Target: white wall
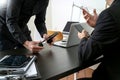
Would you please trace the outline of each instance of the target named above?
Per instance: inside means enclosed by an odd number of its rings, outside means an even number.
[[[32,16],[28,23],[28,26],[31,31],[31,32],[32,40],[34,35],[35,30],[35,26],[34,22],[35,16]]]
[[[71,20],[72,7],[73,3],[79,6],[83,6],[87,7],[91,14],[93,9],[97,9],[97,13],[98,12],[100,13],[105,7],[105,0],[91,0],[93,1],[89,0],[50,0],[50,2],[47,10],[46,21],[46,25],[48,29],[57,30],[62,31],[67,21],[71,21],[69,20],[83,22],[85,21],[82,15],[82,13],[80,9],[76,7],[73,7],[73,13],[72,18]],[[31,30],[32,30],[32,38],[36,39],[39,35],[37,31],[34,28],[34,23],[33,25],[34,17],[32,17],[28,24],[29,25]]]
[[[101,12],[105,7],[105,0],[91,0],[93,1],[89,0],[68,0],[70,1],[66,0],[49,0],[51,1],[52,9],[52,29],[59,30],[61,31],[65,25],[67,21],[71,20],[71,14],[73,2],[77,5],[80,6],[84,6],[88,8],[90,12],[92,12],[90,11],[96,8],[98,12]],[[72,21],[81,21],[81,22],[85,20],[82,18],[82,13],[80,12],[81,10],[77,8],[74,7]]]
[[[69,19],[70,21],[70,15],[72,7],[71,5],[72,5],[73,0],[68,0],[70,1],[66,0],[51,0],[52,4],[52,21],[53,19],[52,23],[53,29],[57,30],[61,30],[61,29],[65,24]]]

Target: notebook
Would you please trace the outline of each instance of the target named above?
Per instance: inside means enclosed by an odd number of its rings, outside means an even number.
[[[79,32],[81,32],[83,29],[87,31],[90,36],[93,31],[95,29],[90,26],[85,22],[81,23],[77,23],[73,24],[74,26],[78,31]]]
[[[93,28],[85,22],[80,23],[76,24],[76,27],[82,26],[89,34],[89,35],[93,32],[94,28]],[[79,28],[78,27],[78,29],[79,29]]]
[[[68,38],[66,39],[62,38],[64,39],[60,41],[54,42],[54,45],[64,47],[69,47],[77,45],[80,43],[80,39],[78,37],[78,29],[76,28],[77,24],[76,26],[77,23],[73,23],[72,25],[71,23],[70,29],[68,33]],[[83,27],[81,26],[78,27],[80,32],[81,31],[83,30]],[[63,35],[63,37],[64,37],[64,36]]]

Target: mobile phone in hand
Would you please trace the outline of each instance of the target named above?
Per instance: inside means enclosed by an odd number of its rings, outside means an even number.
[[[49,43],[53,42],[53,38],[58,35],[59,32],[55,32],[47,38],[43,40],[43,41],[39,43],[39,46],[43,46],[43,42],[47,41],[47,43]]]
[[[80,6],[80,9],[84,9],[88,12],[89,12],[88,8],[83,6]]]

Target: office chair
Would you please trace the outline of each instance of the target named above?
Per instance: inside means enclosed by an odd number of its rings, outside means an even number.
[[[77,73],[76,74],[76,80],[91,80],[92,74],[94,71],[94,70],[90,68],[86,68],[86,69],[81,70]]]
[[[90,78],[79,78],[81,79],[76,79],[79,80],[93,80]]]
[[[53,42],[59,41],[63,39],[63,35],[62,32],[58,31],[48,30],[47,33],[49,35],[53,34],[55,32],[59,32],[57,36],[54,37],[54,41]]]

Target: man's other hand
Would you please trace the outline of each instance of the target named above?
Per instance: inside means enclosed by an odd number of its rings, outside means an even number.
[[[81,39],[85,37],[88,38],[89,36],[88,32],[86,30],[82,30],[81,34],[79,31],[78,33],[78,37]]]
[[[33,41],[25,41],[23,45],[25,45],[23,46],[29,50],[34,53],[38,53],[39,51],[43,49],[43,46],[39,46],[39,43],[41,42]]]
[[[94,28],[96,24],[96,22],[98,18],[98,16],[95,9],[94,9],[93,13],[95,14],[93,15],[92,15],[84,9],[83,10],[83,14],[86,21],[90,26]]]

